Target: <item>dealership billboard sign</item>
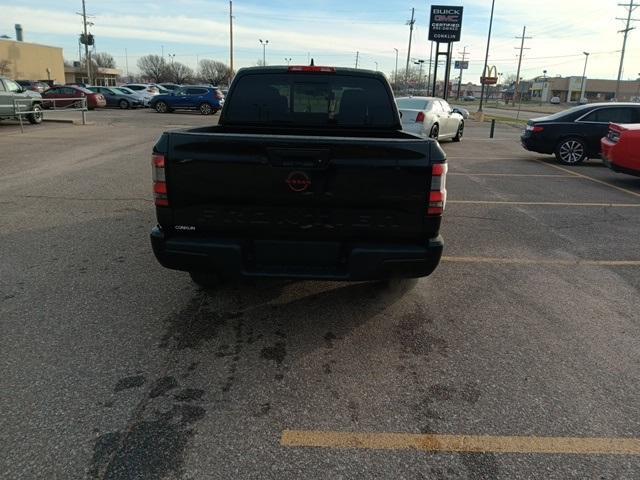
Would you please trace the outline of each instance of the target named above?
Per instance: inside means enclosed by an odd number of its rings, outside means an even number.
[[[456,70],[461,69],[468,69],[469,63],[469,61],[460,61],[456,60],[454,66],[454,67]]]
[[[463,6],[450,6],[432,5],[430,12],[430,23],[428,40],[443,43],[460,42],[461,29],[463,13]]]

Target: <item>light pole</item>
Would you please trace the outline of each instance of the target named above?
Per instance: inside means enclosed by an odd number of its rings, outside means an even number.
[[[166,56],[170,57],[172,65],[173,65],[175,56],[177,55],[175,54],[169,54]]]
[[[586,84],[585,79],[587,63],[589,52],[582,52],[585,56],[585,60],[582,79],[581,83],[580,96],[579,101],[578,99],[578,104],[580,104],[585,95],[585,91],[584,91],[586,87],[585,82]]]
[[[374,61],[375,65],[375,70],[377,73],[378,69],[378,62],[376,61]]]
[[[540,106],[542,106],[543,98],[542,98],[546,85],[546,78],[547,70],[543,70],[543,83],[542,87],[540,91]]]
[[[284,59],[287,64],[287,66],[289,66],[291,61],[292,61],[292,58],[286,58]]]
[[[417,85],[419,88],[422,76],[422,70],[425,60],[421,59],[417,59],[416,61],[415,58],[413,64],[419,65],[419,72]]]
[[[259,41],[263,48],[263,66],[266,66],[266,47],[269,42],[269,40],[265,40],[259,39]]]
[[[397,80],[398,72],[398,60],[399,50],[396,48],[394,48],[396,54],[395,65],[394,85],[397,90],[397,84],[398,78]]]
[[[488,32],[486,52],[485,59],[482,76],[486,75],[487,71],[487,67],[488,61],[491,34],[493,18],[495,2],[495,0],[492,0],[492,4],[490,18],[489,28]],[[484,82],[482,82],[481,90],[480,101],[478,112],[482,112],[483,99],[484,91]]]

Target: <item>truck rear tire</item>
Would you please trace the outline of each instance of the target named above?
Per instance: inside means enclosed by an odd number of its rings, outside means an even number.
[[[219,275],[214,273],[204,272],[197,272],[191,271],[189,274],[193,282],[199,286],[204,289],[212,289],[220,286],[223,284],[222,280]]]

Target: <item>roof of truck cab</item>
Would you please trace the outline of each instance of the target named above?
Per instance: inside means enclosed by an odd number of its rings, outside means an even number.
[[[266,66],[244,67],[238,70],[237,74],[246,73],[284,73],[289,72],[291,68],[309,67],[306,65],[275,65],[273,66]],[[334,69],[336,74],[356,74],[360,76],[372,76],[386,78],[383,72],[365,69],[360,69],[344,67],[337,67],[322,65],[314,65],[314,67],[322,67]],[[317,72],[309,72],[307,73],[316,73],[320,74],[325,73],[331,73],[329,72],[323,72],[319,71]],[[293,73],[298,73],[302,74],[307,72],[292,72]]]

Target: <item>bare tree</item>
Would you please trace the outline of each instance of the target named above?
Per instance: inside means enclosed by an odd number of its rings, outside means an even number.
[[[5,59],[1,60],[0,61],[0,75],[8,75],[9,73],[9,68],[10,64],[9,60]]]
[[[222,62],[208,59],[204,59],[199,62],[198,79],[203,82],[210,83],[213,85],[228,84],[232,76],[232,73],[229,66]]]
[[[169,76],[168,66],[163,57],[156,55],[146,55],[138,59],[137,64],[142,76],[153,82],[161,82],[166,80]]]
[[[194,75],[193,70],[189,67],[179,62],[171,62],[167,67],[168,75],[171,81],[175,83],[180,84],[185,83],[193,79]]]
[[[95,63],[98,67],[109,68],[116,68],[116,63],[113,56],[111,54],[104,52],[93,54],[92,58]]]

